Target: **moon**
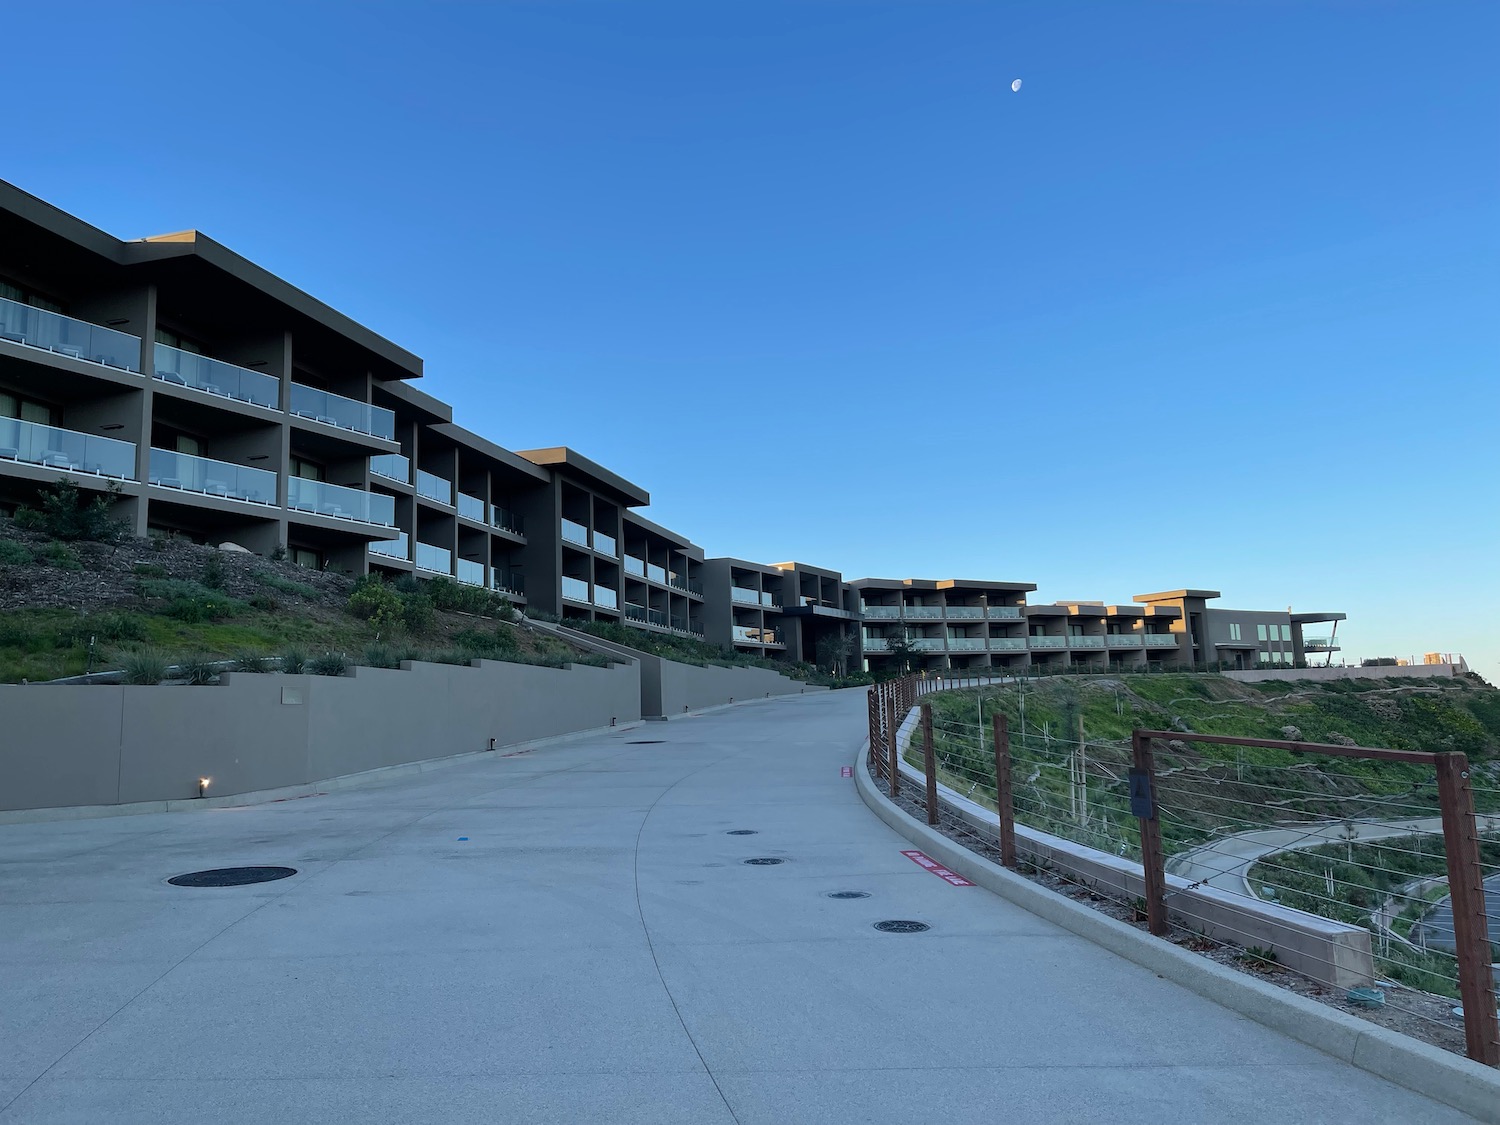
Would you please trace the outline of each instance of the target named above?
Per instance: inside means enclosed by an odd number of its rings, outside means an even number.
[[[1020,79],[1016,79],[1011,84],[1011,88],[1013,92],[1019,92],[1022,82]]]

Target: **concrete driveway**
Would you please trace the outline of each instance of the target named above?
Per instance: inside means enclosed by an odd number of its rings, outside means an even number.
[[[781,699],[588,737],[519,756],[493,758],[324,796],[238,809],[0,827],[0,1122],[552,1122],[667,1123],[1040,1122],[1459,1122],[1460,1115],[1256,1025],[975,887],[952,887],[900,854],[907,845],[862,805],[840,767],[852,762],[865,716],[863,692]],[[288,864],[300,874],[279,882],[225,889],[180,889],[163,881],[184,871],[240,864]],[[887,935],[872,928],[881,919],[920,919],[928,933]],[[747,866],[750,857],[783,858],[781,865]]]

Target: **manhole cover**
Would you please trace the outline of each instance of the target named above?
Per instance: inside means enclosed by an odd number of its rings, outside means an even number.
[[[297,869],[277,866],[257,866],[214,869],[188,873],[170,878],[168,883],[178,886],[199,888],[240,886],[283,879],[297,874]]]
[[[632,745],[662,744],[666,740],[647,739],[649,740],[629,740],[625,744]]]
[[[756,857],[744,860],[743,863],[750,865],[777,865],[784,862],[783,858],[773,857]]]
[[[740,836],[744,836],[757,834],[757,830],[740,829],[738,830],[730,830],[725,834]]]
[[[861,899],[870,897],[869,892],[857,891],[834,891],[827,894],[828,898],[845,900],[850,899]]]
[[[886,920],[874,924],[874,928],[881,932],[892,933],[915,933],[929,930],[930,926],[923,922],[911,920]]]

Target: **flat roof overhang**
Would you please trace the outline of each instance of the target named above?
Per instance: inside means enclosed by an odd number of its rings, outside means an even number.
[[[1176,590],[1134,595],[1132,601],[1139,603],[1148,603],[1166,601],[1175,601],[1187,599],[1201,599],[1205,600],[1218,599],[1221,595],[1219,591],[1199,589],[1180,589]]]
[[[552,469],[565,479],[570,475],[579,478],[613,497],[628,507],[643,506],[650,503],[649,493],[644,489],[607,469],[569,447],[550,447],[538,449],[517,451],[518,455],[531,463]]]
[[[1306,613],[1294,613],[1290,615],[1290,622],[1300,624],[1343,621],[1347,619],[1347,614],[1342,612],[1310,612]]]

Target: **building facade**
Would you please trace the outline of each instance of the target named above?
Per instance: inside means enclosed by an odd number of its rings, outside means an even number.
[[[1136,596],[1132,605],[1080,602],[1028,605],[1034,583],[957,579],[843,579],[841,572],[804,563],[710,558],[693,541],[646,518],[649,492],[567,447],[511,451],[455,423],[451,407],[417,388],[422,360],[196,231],[124,242],[0,181],[0,512],[34,501],[40,487],[65,480],[113,496],[116,512],[137,536],[157,533],[287,555],[304,566],[453,580],[498,591],[532,612],[617,623],[772,659],[825,663],[834,651],[853,667],[1124,669],[1158,666],[1292,664],[1335,650],[1336,615],[1209,609],[1216,591],[1182,590]],[[1305,637],[1303,624],[1332,624],[1328,636]]]

